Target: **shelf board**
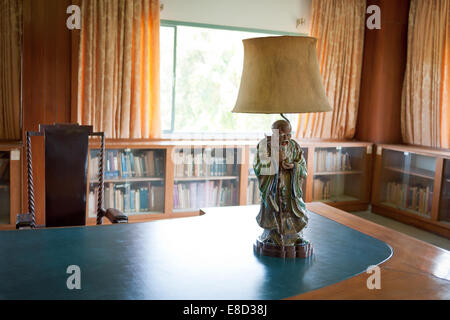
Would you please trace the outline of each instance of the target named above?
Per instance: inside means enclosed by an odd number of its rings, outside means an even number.
[[[238,176],[209,176],[205,177],[199,176],[201,177],[176,177],[174,178],[175,182],[192,181],[197,181],[201,180],[201,181],[220,180],[237,180],[238,178]]]
[[[164,212],[158,211],[144,211],[142,212],[122,212],[128,217],[134,216],[149,215],[155,215],[164,214]],[[88,218],[96,218],[96,216],[93,216],[89,215]]]
[[[328,199],[313,199],[314,202],[319,201],[317,202],[322,202],[326,203],[331,202],[342,202],[357,201],[361,201],[361,199],[352,196],[344,195],[338,195],[340,196],[335,196],[331,197]]]
[[[178,209],[173,209],[173,213],[190,213],[197,212],[201,209],[199,208],[180,208]]]
[[[408,208],[400,207],[394,204],[387,202],[381,202],[381,205],[390,207],[416,215],[417,215],[424,218],[430,219],[430,215],[425,213],[422,213],[418,211]]]
[[[173,213],[179,213],[194,212],[198,212],[201,208],[205,208],[205,206],[201,206],[203,207],[193,208],[175,208],[173,209]],[[218,205],[211,205],[207,207],[231,207],[240,205],[236,203],[236,204]]]
[[[109,179],[105,179],[104,182],[107,183],[117,183],[136,182],[141,182],[160,181],[164,181],[164,178],[156,177],[133,177],[131,178],[125,178]],[[90,183],[99,183],[99,180],[90,180]]]
[[[316,172],[315,171],[314,176],[331,175],[344,175],[357,174],[361,174],[364,172],[357,170],[350,170],[348,171],[338,171]]]
[[[132,216],[149,215],[164,214],[164,212],[158,211],[145,211],[141,212],[125,212],[123,213],[129,217]]]
[[[434,180],[435,173],[432,171],[423,169],[415,168],[411,168],[411,170],[407,170],[402,168],[394,167],[384,167],[384,169],[392,171],[401,173],[403,174],[416,176],[428,179]]]

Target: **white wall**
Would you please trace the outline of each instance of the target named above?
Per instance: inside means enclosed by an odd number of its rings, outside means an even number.
[[[165,6],[161,12],[161,19],[167,20],[171,20],[228,26],[270,30],[297,33],[308,33],[309,29],[311,0],[159,0]],[[296,28],[296,20],[300,18],[305,18],[305,23]]]

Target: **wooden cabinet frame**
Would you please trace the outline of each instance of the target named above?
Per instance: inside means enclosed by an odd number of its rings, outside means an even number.
[[[414,226],[437,234],[450,239],[450,224],[448,223],[439,221],[439,209],[443,177],[444,173],[443,170],[444,160],[450,161],[450,151],[433,149],[429,148],[404,145],[378,145],[376,155],[374,170],[374,176],[372,190],[372,210],[373,212]],[[392,207],[382,204],[380,194],[382,186],[381,176],[383,168],[382,165],[382,158],[384,150],[390,150],[431,157],[436,159],[435,173],[433,183],[433,192],[431,212],[429,218],[422,216],[397,208]]]
[[[16,219],[16,215],[22,212],[22,160],[23,157],[22,152],[22,143],[6,143],[4,144],[0,144],[0,151],[9,152],[10,164],[10,197],[9,195],[10,203],[10,223],[8,224],[0,225],[0,230],[11,229],[15,229]]]

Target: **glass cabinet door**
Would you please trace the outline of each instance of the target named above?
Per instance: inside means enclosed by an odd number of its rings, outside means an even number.
[[[248,179],[247,200],[247,204],[250,205],[260,204],[260,197],[257,177],[256,177],[253,165],[255,160],[256,154],[256,148],[252,148],[250,149],[249,158],[249,166]]]
[[[440,202],[439,213],[439,220],[442,222],[450,223],[450,159],[448,159],[444,161],[443,181],[442,179],[442,181]]]
[[[128,216],[134,216],[152,214],[160,214],[164,213],[164,204],[165,156],[165,150],[153,149],[124,149],[112,150],[108,149],[105,153],[104,204],[104,208],[114,208],[119,210]],[[98,159],[99,150],[91,150],[90,154],[89,171],[90,185],[88,207],[90,218],[96,217],[97,202],[98,196]]]
[[[0,151],[0,224],[10,224],[10,157],[10,152],[6,151]]]
[[[432,202],[436,163],[436,158],[405,152],[383,149],[382,162],[381,185],[379,197],[382,204],[389,206],[422,216],[430,218]]]
[[[365,185],[366,147],[330,147],[328,148],[316,148],[314,158],[314,167],[313,188],[312,192],[313,196],[313,201],[334,202],[342,202],[362,200]]]
[[[203,207],[231,206],[239,204],[239,181],[240,163],[237,162],[243,149],[237,148],[186,148],[182,149],[175,149],[174,156],[174,177],[173,204],[174,212],[186,212],[197,211]]]

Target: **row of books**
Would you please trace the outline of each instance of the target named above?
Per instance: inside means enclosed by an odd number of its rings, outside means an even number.
[[[351,171],[352,169],[351,164],[350,157],[348,153],[333,152],[324,150],[316,151],[315,168],[315,172],[322,172],[345,171]]]
[[[152,185],[149,182],[148,185],[140,188],[132,188],[130,184],[109,184],[105,186],[104,199],[104,208],[115,208],[125,213],[137,213],[160,212],[164,212],[164,187]],[[89,210],[90,216],[96,216],[98,193],[98,186],[90,191],[89,196]]]
[[[141,152],[135,154],[131,151],[109,150],[105,152],[105,179],[123,178],[142,177],[161,177],[164,173],[164,157],[158,152],[152,150]],[[89,164],[90,168],[90,179],[93,180],[98,179],[98,171],[99,157],[92,157]]]
[[[198,177],[221,176],[231,176],[236,175],[236,165],[233,160],[231,164],[228,160],[228,164],[225,155],[221,156],[213,156],[205,150],[203,152],[199,152],[194,154],[190,153],[181,153],[178,155],[174,165],[175,169],[175,177]]]
[[[174,209],[197,209],[203,207],[221,206],[238,205],[238,189],[235,183],[220,181],[191,182],[187,183],[179,183],[174,185]]]
[[[432,201],[432,197],[433,193],[429,186],[425,187],[421,185],[409,185],[404,183],[392,182],[388,182],[386,188],[386,202],[390,203],[398,207],[400,207],[413,210],[423,214],[429,215],[431,211]]]
[[[333,178],[335,179],[319,177],[321,178],[315,178],[313,182],[313,201],[327,200],[333,197],[339,196],[344,194],[344,185],[343,181],[338,181],[342,179]]]
[[[247,199],[247,203],[248,205],[255,204],[259,204],[260,202],[260,193],[257,179],[251,179],[248,184]]]
[[[256,149],[253,149],[249,154],[249,175],[255,175],[254,164],[256,156]]]

